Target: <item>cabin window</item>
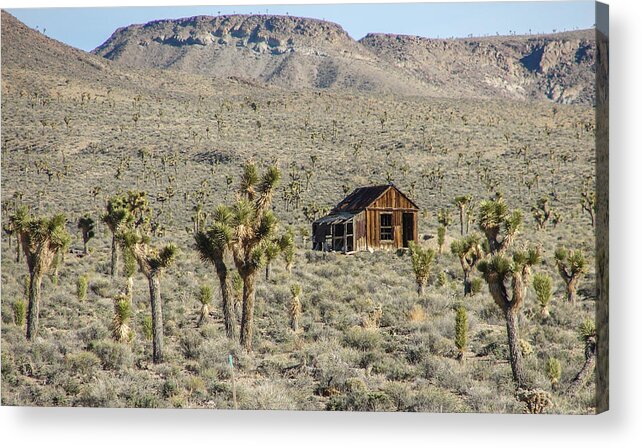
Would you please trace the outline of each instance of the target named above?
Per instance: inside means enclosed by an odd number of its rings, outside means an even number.
[[[380,213],[380,241],[393,241],[392,213]]]

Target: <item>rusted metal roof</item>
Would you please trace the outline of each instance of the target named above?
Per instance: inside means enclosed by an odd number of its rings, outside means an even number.
[[[357,188],[340,202],[330,213],[332,214],[340,212],[354,212],[358,213],[366,208],[384,194],[389,188],[393,188],[396,190],[410,202],[418,208],[415,203],[411,200],[395,186],[392,184],[387,184],[385,185],[381,185],[362,187]]]

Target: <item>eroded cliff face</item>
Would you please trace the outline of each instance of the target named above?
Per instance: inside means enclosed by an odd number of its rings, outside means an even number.
[[[175,20],[163,20],[119,29],[93,53],[126,65],[139,67],[168,68],[217,77],[231,77],[293,89],[354,89],[381,93],[454,97],[504,97],[521,100],[547,100],[562,103],[592,104],[594,95],[595,39],[592,30],[536,36],[500,36],[488,38],[454,39],[431,39],[413,36],[381,34],[369,34],[358,42],[353,39],[337,24],[320,20],[286,16],[254,15],[201,16]]]
[[[370,34],[360,41],[374,53],[428,82],[442,82],[454,91],[459,91],[462,95],[505,96],[517,99],[546,99],[561,103],[577,103],[592,104],[594,96],[595,44],[594,30],[586,30],[574,32],[537,36],[503,36],[484,38],[456,39],[430,39],[413,36]]]

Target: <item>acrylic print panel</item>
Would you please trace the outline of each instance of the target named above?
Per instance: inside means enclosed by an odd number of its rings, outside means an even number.
[[[2,404],[8,406],[138,407],[289,410],[591,414],[608,409],[608,9],[592,2],[238,6],[81,9],[13,9],[2,12]]]

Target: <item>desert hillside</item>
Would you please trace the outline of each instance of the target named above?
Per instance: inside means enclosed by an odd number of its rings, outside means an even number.
[[[595,189],[595,112],[590,101],[562,104],[502,94],[449,77],[422,78],[422,64],[399,64],[399,53],[376,49],[383,37],[369,36],[368,44],[355,42],[336,25],[301,19],[229,17],[166,21],[121,29],[93,55],[48,38],[2,12],[2,405],[183,408],[521,413],[541,397],[539,412],[582,414],[595,412],[595,382],[589,368],[575,390],[570,388],[592,352],[577,330],[595,315],[595,230],[583,204]],[[514,216],[522,218],[506,254],[529,248],[539,250],[540,260],[532,260],[532,273],[551,279],[546,314],[530,281],[517,317],[526,398],[517,396],[508,347],[506,318],[478,269],[469,272],[474,294],[464,295],[462,265],[451,244],[464,236],[482,235],[479,216],[482,200],[497,199]],[[422,296],[409,250],[363,252],[350,255],[310,250],[311,224],[357,187],[393,183],[419,206],[419,249],[432,254]],[[220,203],[235,211],[233,238],[250,236],[258,220],[270,237],[291,237],[292,245],[269,259],[260,246],[255,261],[252,351],[227,334],[222,292],[215,267],[197,246],[196,236],[222,222]],[[70,235],[69,245],[42,278],[38,334],[27,341],[26,307],[33,292],[28,266],[17,236],[33,227],[19,227],[22,207],[37,216],[65,215],[55,228]],[[144,192],[145,218],[129,235],[103,221],[108,202],[131,191]],[[584,265],[575,303],[570,301],[554,255],[560,246],[583,253]],[[137,244],[150,244],[160,287],[150,288],[149,271],[126,259],[123,249],[137,231],[146,233]],[[231,252],[222,258],[229,268],[234,323],[241,327],[244,286]],[[264,218],[240,225],[241,198],[266,189]],[[150,289],[159,291],[163,323],[154,333]],[[260,179],[280,179],[279,183],[248,183],[247,163],[253,163]],[[165,342],[163,362],[152,362],[157,336]],[[86,246],[79,224],[89,219],[95,225]],[[453,200],[470,195],[467,209],[461,215]],[[280,59],[291,75],[270,77]],[[323,63],[335,64],[335,75],[321,75]],[[296,65],[289,65],[301,48],[311,48]],[[435,94],[416,94],[415,87],[428,86]],[[403,83],[409,95],[392,94]],[[230,63],[242,54],[236,73]],[[506,213],[499,233],[507,232]],[[250,218],[260,209],[251,203]]]
[[[562,103],[591,103],[594,93],[595,36],[592,30],[545,35],[458,39],[431,39],[401,35],[369,34],[358,42],[353,39],[337,24],[318,20],[286,16],[234,15],[213,17],[201,16],[176,20],[155,21],[142,25],[131,25],[118,30],[103,44],[96,49],[94,53],[133,67],[168,68],[218,77],[236,77],[292,89],[354,89],[362,91],[428,96],[490,98],[497,96],[525,100],[546,100]]]

